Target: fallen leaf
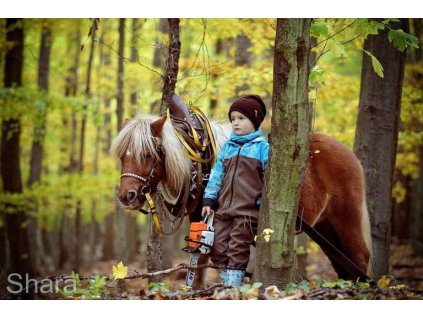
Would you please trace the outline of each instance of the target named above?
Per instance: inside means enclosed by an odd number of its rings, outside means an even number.
[[[389,276],[385,275],[383,276],[378,280],[377,285],[381,288],[388,288],[392,282],[392,278]]]
[[[117,266],[113,266],[113,276],[114,280],[118,279],[122,279],[126,277],[128,272],[128,267],[124,266],[122,262],[120,262]]]

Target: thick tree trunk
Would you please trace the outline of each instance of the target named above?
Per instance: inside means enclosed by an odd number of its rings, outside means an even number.
[[[296,278],[296,255],[294,249],[294,243],[295,225],[301,184],[308,156],[309,142],[311,127],[312,109],[308,102],[308,88],[310,39],[309,39],[311,19],[277,19],[277,25],[274,58],[274,70],[271,137],[270,142],[271,147],[270,156],[266,172],[266,181],[263,191],[263,202],[261,207],[257,237],[257,259],[255,273],[255,279],[261,282],[266,286],[273,285],[283,287]],[[262,233],[266,229],[273,229],[269,242],[265,241]]]
[[[2,121],[1,148],[1,156],[0,158],[1,174],[4,192],[17,193],[21,193],[23,189],[20,166],[20,138],[21,128],[19,119],[13,118]],[[8,205],[7,207],[15,212],[6,214],[5,218],[9,248],[9,272],[20,273],[24,278],[26,274],[33,276],[34,274],[33,265],[31,262],[29,243],[25,225],[27,221],[27,218],[24,210],[16,206]],[[20,87],[22,84],[23,56],[24,40],[23,19],[7,19],[6,25],[7,27],[6,40],[15,46],[6,52],[4,75],[4,86],[6,88],[15,86]]]
[[[372,53],[380,62],[384,68],[384,78],[380,78],[373,70],[371,59],[363,52],[363,58],[362,75],[359,108],[355,138],[354,151],[363,165],[366,183],[366,198],[370,216],[373,245],[373,274],[375,278],[389,273],[389,249],[391,241],[391,193],[397,146],[399,118],[400,110],[405,58],[405,52],[398,52],[389,41],[387,34],[389,30],[385,29],[377,35],[371,35],[364,41],[364,49]],[[395,29],[400,28],[406,30],[408,22],[406,18],[390,26]]]

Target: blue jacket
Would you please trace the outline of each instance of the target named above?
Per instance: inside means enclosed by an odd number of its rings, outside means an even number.
[[[269,152],[269,144],[267,138],[263,137],[261,129],[252,133],[239,136],[232,132],[229,139],[223,146],[218,156],[214,167],[211,172],[210,179],[204,192],[203,205],[211,206],[215,211],[217,215],[224,219],[237,216],[248,216],[253,218],[252,222],[257,222],[257,214],[259,207],[264,179],[264,173],[267,164]]]

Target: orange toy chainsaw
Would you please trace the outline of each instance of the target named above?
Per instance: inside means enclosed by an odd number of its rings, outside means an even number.
[[[181,250],[191,254],[190,262],[190,266],[197,266],[199,258],[202,254],[209,254],[213,245],[214,237],[214,230],[213,223],[214,213],[210,216],[206,216],[204,221],[196,222],[191,223],[190,228],[189,236],[185,237],[185,241],[189,244]],[[187,273],[186,280],[186,286],[192,286],[195,276],[195,269],[189,269]]]

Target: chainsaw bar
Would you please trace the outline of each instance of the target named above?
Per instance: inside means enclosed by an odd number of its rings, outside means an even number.
[[[189,269],[186,276],[186,286],[192,286],[195,278],[195,270],[193,269]],[[192,253],[190,259],[190,266],[197,266],[198,264],[199,259],[201,255],[201,253]]]

